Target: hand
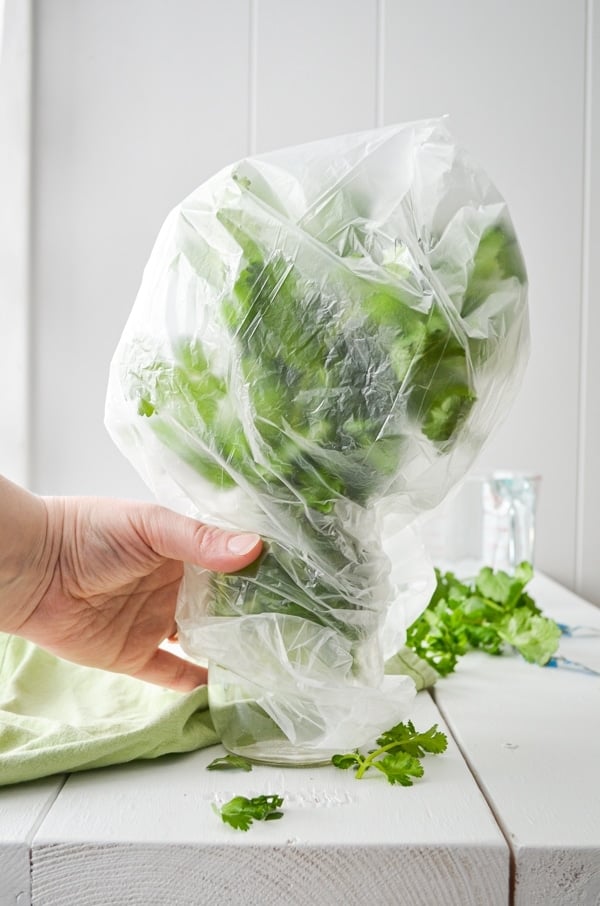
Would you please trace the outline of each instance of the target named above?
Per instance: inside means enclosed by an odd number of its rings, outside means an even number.
[[[184,560],[212,570],[235,571],[253,561],[262,550],[258,535],[232,534],[179,515],[157,505],[98,498],[39,498],[4,481],[0,482],[0,546],[4,535],[6,556],[0,566],[0,628],[28,638],[56,655],[75,662],[127,674],[184,692],[206,682],[206,670],[158,647],[176,631],[174,613]],[[11,533],[5,517],[13,515]]]

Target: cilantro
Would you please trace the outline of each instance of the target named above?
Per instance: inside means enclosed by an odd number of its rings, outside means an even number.
[[[412,786],[413,782],[412,778],[419,778],[423,776],[424,770],[420,760],[412,756],[405,752],[390,753],[384,755],[380,759],[373,762],[373,766],[385,774],[390,784],[399,784],[403,786]]]
[[[460,657],[470,650],[479,649],[493,655],[501,655],[505,644],[510,644],[528,661],[542,665],[548,662],[557,649],[561,631],[556,623],[543,615],[525,588],[533,576],[531,564],[521,563],[512,575],[484,566],[473,580],[460,580],[451,572],[442,573],[436,569],[437,584],[427,608],[408,629],[406,645],[443,676],[453,672]]]
[[[356,779],[361,779],[368,770],[373,767],[385,775],[391,785],[413,786],[413,778],[420,778],[424,772],[420,759],[426,754],[441,754],[447,749],[447,737],[434,725],[424,732],[418,732],[411,720],[406,723],[400,723],[385,732],[376,740],[378,748],[370,750],[367,754],[362,754],[358,749],[353,752],[333,755],[332,764],[341,769],[353,768],[356,772]]]
[[[543,665],[549,661],[556,650],[561,631],[554,621],[539,615],[519,611],[508,615],[498,627],[498,633],[503,640],[517,649],[526,660],[532,663]]]
[[[330,197],[335,209],[321,208],[291,227],[295,252],[286,247],[287,227],[277,226],[273,235],[272,198],[260,181],[235,172],[237,202],[216,207],[217,234],[227,233],[239,264],[232,282],[210,315],[221,329],[219,344],[231,349],[231,367],[225,367],[213,339],[204,342],[203,331],[194,329],[194,310],[186,321],[193,329],[158,347],[140,338],[127,371],[126,396],[136,404],[138,428],[153,432],[177,471],[181,461],[220,491],[240,486],[273,509],[279,518],[298,527],[296,545],[273,541],[251,570],[212,576],[211,615],[223,617],[268,613],[297,617],[329,627],[354,642],[363,631],[353,611],[369,610],[379,568],[372,546],[363,546],[345,524],[346,502],[366,507],[397,492],[417,446],[424,448],[424,463],[439,455],[450,455],[462,436],[465,423],[478,400],[479,371],[495,360],[498,339],[511,331],[512,314],[482,315],[478,330],[457,334],[456,312],[477,310],[489,298],[511,297],[525,277],[512,230],[506,222],[486,230],[473,252],[468,287],[451,298],[457,311],[449,310],[435,288],[447,272],[438,258],[428,275],[413,260],[400,236],[388,272],[381,266],[378,279],[363,276],[361,265],[349,267],[345,257],[372,246],[372,236],[357,234],[347,249],[332,255],[322,232],[337,222],[361,223],[351,191],[341,189]],[[211,265],[204,249],[213,245],[182,229],[182,259],[206,282],[208,269],[231,272],[230,263],[215,252]],[[369,254],[364,253],[369,275],[373,266]],[[457,264],[446,262],[453,275]],[[237,397],[244,386],[243,404]]]
[[[224,756],[216,758],[207,766],[207,770],[234,770],[236,769],[248,772],[252,770],[252,763],[244,757],[236,754],[229,753]]]
[[[277,795],[262,795],[252,798],[248,798],[241,796],[236,796],[222,806],[219,812],[223,821],[236,829],[247,831],[250,827],[254,820],[260,820],[267,821],[279,819],[283,816],[283,812],[279,810],[283,803],[283,798]]]

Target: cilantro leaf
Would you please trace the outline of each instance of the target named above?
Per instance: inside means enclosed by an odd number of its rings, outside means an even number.
[[[483,597],[499,603],[504,602],[509,596],[511,589],[512,580],[510,576],[503,571],[494,572],[491,568],[486,566],[481,569],[475,581],[475,585],[476,589]]]
[[[252,763],[244,757],[233,753],[229,753],[224,756],[214,759],[211,763],[207,765],[207,770],[234,770],[236,769],[248,772],[252,770]]]
[[[360,766],[364,758],[358,751],[345,754],[337,754],[332,757],[332,763],[337,767],[341,769],[347,769],[351,767],[356,768]]]
[[[542,665],[546,664],[556,651],[561,634],[561,628],[553,621],[538,615],[521,611],[510,615],[498,626],[498,633],[503,640],[517,649],[526,661]]]
[[[419,759],[410,755],[406,752],[388,752],[384,756],[373,762],[373,766],[386,775],[390,785],[399,784],[403,786],[413,786],[413,778],[419,778],[423,776],[424,770],[422,765]]]
[[[279,810],[283,803],[283,798],[277,795],[262,795],[251,798],[236,796],[222,806],[220,810],[220,814],[223,821],[236,829],[247,831],[255,820],[261,820],[266,821],[279,819],[283,816],[283,812]]]
[[[399,784],[405,786],[413,786],[412,777],[423,777],[423,768],[419,759],[426,754],[440,754],[447,749],[447,737],[437,729],[437,723],[422,733],[416,730],[412,721],[396,725],[383,733],[376,741],[378,748],[370,750],[365,756],[358,749],[350,753],[333,755],[332,764],[341,769],[353,767],[356,771],[356,779],[361,779],[368,770],[373,767],[385,774],[390,784]]]
[[[437,723],[424,732],[417,732],[411,720],[406,723],[400,723],[384,733],[377,740],[378,746],[388,748],[393,745],[393,752],[401,751],[418,758],[423,757],[426,753],[437,754],[444,752],[447,747],[447,737],[437,729]]]

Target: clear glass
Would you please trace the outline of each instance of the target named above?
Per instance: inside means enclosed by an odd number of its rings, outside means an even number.
[[[523,561],[534,562],[536,513],[541,477],[534,473],[498,470],[487,474],[475,474],[468,477],[454,495],[444,503],[424,526],[424,539],[430,556],[436,566],[464,575],[471,575],[484,565],[511,573]]]
[[[216,731],[225,747],[229,752],[243,756],[254,762],[288,766],[316,765],[329,763],[336,750],[319,747],[309,743],[319,728],[308,719],[298,719],[293,726],[293,740],[289,738],[275,721],[258,702],[265,693],[227,669],[212,662],[209,666],[208,690],[211,715]]]
[[[537,500],[539,490],[540,476],[526,473],[497,471],[483,480],[482,491],[483,519],[483,561],[495,569],[511,572],[523,561],[533,563],[535,544],[535,523]]]

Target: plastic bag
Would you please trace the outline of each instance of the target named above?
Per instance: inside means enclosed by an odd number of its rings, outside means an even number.
[[[436,506],[467,470],[511,401],[525,365],[528,337],[525,269],[506,205],[485,174],[454,143],[443,120],[430,120],[344,136],[243,160],[217,173],[172,211],[161,230],[111,366],[105,419],[110,433],[163,504],[224,527],[257,531],[266,539],[265,550],[257,562],[234,576],[209,574],[187,567],[178,613],[180,643],[193,657],[207,658],[253,687],[256,700],[289,740],[309,747],[359,745],[404,716],[414,693],[410,681],[398,676],[396,688],[383,688],[384,661],[402,644],[405,628],[426,604],[432,587],[432,569],[411,527],[420,515]]]

